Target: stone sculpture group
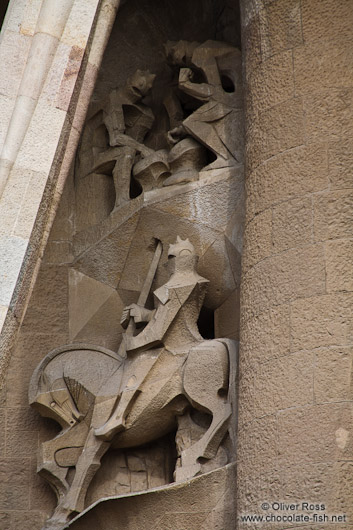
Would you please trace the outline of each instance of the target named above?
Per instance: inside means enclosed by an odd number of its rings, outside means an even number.
[[[207,463],[216,457],[228,432],[234,443],[231,418],[235,411],[236,342],[232,340],[219,338],[206,340],[200,335],[197,324],[209,281],[197,273],[197,257],[193,243],[179,238],[168,249],[169,280],[154,291],[154,308],[147,308],[146,303],[163,250],[170,241],[157,241],[153,259],[137,303],[129,304],[123,311],[121,324],[125,329],[118,353],[92,344],[73,344],[57,348],[44,358],[33,374],[29,394],[30,404],[44,416],[52,418],[61,425],[62,431],[53,439],[42,444],[38,461],[38,471],[51,485],[57,496],[58,503],[53,515],[46,523],[45,530],[59,530],[75,515],[85,508],[86,493],[101,463],[102,456],[111,448],[121,450],[154,442],[169,433],[175,433],[176,458],[173,479],[178,482],[185,481],[207,470]],[[126,82],[124,87],[113,90],[106,100],[91,105],[82,138],[76,171],[82,174],[102,171],[112,175],[116,192],[115,211],[131,200],[131,180],[139,181],[144,193],[152,189],[189,183],[199,179],[200,171],[212,174],[242,164],[242,138],[233,128],[241,128],[241,87],[234,64],[239,62],[239,51],[227,44],[211,41],[201,44],[182,41],[175,43],[170,42],[165,46],[167,61],[176,70],[177,88],[168,92],[162,102],[169,122],[159,133],[162,140],[155,150],[149,146],[148,137],[156,118],[144,99],[152,87],[156,75],[138,70]],[[194,414],[203,414],[203,422],[195,422]],[[185,104],[193,110],[185,112]]]

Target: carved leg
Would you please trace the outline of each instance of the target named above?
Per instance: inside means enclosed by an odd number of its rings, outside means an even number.
[[[235,159],[222,141],[214,127],[209,123],[197,120],[194,114],[192,115],[184,121],[183,124],[188,133],[199,141],[209,149],[217,156],[217,160],[205,167],[204,170],[228,167],[235,164]]]
[[[121,147],[121,153],[118,157],[113,170],[113,176],[116,195],[115,209],[126,202],[130,200],[130,188],[131,172],[136,152],[134,148],[123,146],[125,147]]]
[[[196,409],[212,414],[212,422],[208,429],[199,440],[181,452],[181,467],[176,469],[176,480],[180,481],[188,479],[196,475],[200,470],[200,458],[209,459],[215,456],[222,439],[228,428],[228,421],[232,413],[232,407],[225,397],[220,396],[228,388],[229,368],[228,352],[226,346],[217,340],[203,342],[190,351],[184,370],[183,381],[184,391],[190,402]]]
[[[189,479],[197,475],[201,471],[201,466],[199,461],[201,458],[208,459],[213,458],[216,454],[223,437],[227,430],[228,426],[228,420],[233,412],[230,404],[226,403],[222,409],[218,407],[213,416],[212,422],[209,428],[200,440],[199,440],[190,447],[181,452],[181,466],[176,469],[175,476],[176,481],[178,482]]]
[[[100,466],[100,462],[102,457],[108,449],[110,444],[97,439],[94,433],[94,429],[90,429],[85,445],[76,465],[76,469],[72,485],[65,496],[58,505],[52,517],[46,523],[45,530],[57,530],[68,521],[70,515],[76,512],[81,512],[84,508],[84,503],[87,491],[92,479]]]

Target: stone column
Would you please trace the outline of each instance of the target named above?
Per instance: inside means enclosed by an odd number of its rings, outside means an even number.
[[[300,503],[304,501],[325,503],[327,514],[347,515],[341,524],[325,524],[324,529],[353,528],[353,447],[352,394],[353,220],[353,6],[351,0],[242,0],[242,25],[245,74],[246,112],[247,213],[242,274],[242,308],[240,364],[238,474],[238,513],[279,513],[270,508],[269,512],[261,509],[261,503],[280,501]],[[246,525],[239,520],[238,528],[273,528],[268,524]],[[312,528],[319,530],[323,527],[314,520]],[[303,524],[299,522],[292,527],[301,528]],[[290,527],[282,524],[274,528]]]

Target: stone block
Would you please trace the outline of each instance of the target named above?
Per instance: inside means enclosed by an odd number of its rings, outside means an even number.
[[[264,259],[270,256],[272,252],[272,212],[270,208],[257,215],[247,224],[244,235],[244,250],[242,260],[242,269],[244,273],[253,266]]]
[[[29,510],[29,485],[25,483],[12,483],[11,487],[9,487],[8,483],[4,482],[0,484],[0,511],[25,510]]]
[[[44,519],[47,519],[52,513],[56,505],[56,496],[54,492],[51,488],[36,472],[36,468],[35,459],[33,459],[32,471],[31,476],[31,480],[29,488],[29,504],[31,512],[39,511]]]
[[[345,88],[353,86],[353,55],[351,51],[353,38],[351,41],[340,38],[334,46],[331,42],[324,39],[312,43],[308,43],[294,50],[294,66],[295,88],[296,95],[302,95],[325,89],[329,90],[333,87],[338,88]]]
[[[335,480],[335,466],[332,462],[314,463],[302,463],[290,464],[282,467],[280,471],[281,477],[281,491],[282,497],[287,504],[292,502],[296,504],[305,501],[312,503],[324,503],[326,507],[325,513],[333,513],[334,506],[332,502],[335,492],[332,486]]]
[[[69,115],[72,116],[72,123],[74,128],[81,134],[86,116],[88,106],[96,81],[99,69],[98,67],[88,62],[85,69],[83,78],[77,81],[81,84],[79,93],[77,90],[77,101],[71,100],[72,106],[69,107]]]
[[[250,370],[243,370],[241,363],[240,365],[238,383],[239,393],[242,397],[238,404],[238,429],[249,422],[253,421],[255,409],[253,387],[254,389],[254,372]],[[241,359],[241,352],[240,357]]]
[[[291,323],[291,345],[292,351],[337,345],[338,346],[349,344],[353,338],[352,310],[353,296],[351,293],[334,293],[323,296],[315,296],[296,300],[292,302],[290,319]]]
[[[285,304],[267,310],[252,318],[244,318],[241,328],[242,333],[241,338],[241,349],[244,355],[250,355],[255,361],[263,363],[273,358],[282,356],[289,352],[290,346],[290,329],[289,318],[290,312],[289,305]]]
[[[57,96],[56,102],[56,106],[61,109],[67,111],[74,95],[74,91],[82,63],[84,54],[84,49],[77,46],[72,46],[68,58],[62,77]],[[86,109],[88,105],[88,101],[86,99]],[[89,88],[93,88],[91,84]],[[82,95],[80,92],[80,99]]]
[[[24,530],[31,530],[35,529],[40,528],[44,525],[45,520],[45,516],[40,510],[36,511],[30,510],[32,511],[17,511],[11,512],[11,530],[15,530],[19,529]]]
[[[273,252],[281,252],[293,247],[298,247],[313,242],[313,224],[312,201],[311,197],[303,197],[299,199],[294,199],[277,205],[273,207],[272,228],[272,234]]]
[[[254,169],[269,158],[287,150],[298,146],[304,144],[304,118],[303,103],[300,98],[294,98],[260,113],[248,125],[247,133],[248,137],[247,156],[248,165],[250,170]]]
[[[250,423],[242,427],[242,435],[239,439],[238,452],[239,456],[243,463],[246,461],[250,471],[262,470],[263,471],[273,469],[276,465],[278,454],[278,438],[277,417],[274,415],[268,415],[265,417],[259,418],[254,420]]]
[[[350,0],[303,0],[302,5],[302,20],[304,40],[308,43],[321,39],[326,39],[331,41],[332,47],[344,41],[343,35],[347,40],[352,39],[352,34],[351,30],[353,23],[353,14]]]
[[[244,36],[243,43],[243,52],[246,59],[244,62],[245,74],[245,81],[261,63],[262,58],[261,51],[261,38],[260,17],[259,13],[252,18],[248,23],[243,25]],[[245,91],[245,99],[249,95],[247,91]]]
[[[328,89],[323,89],[306,95],[304,99],[305,125],[305,135],[308,143],[318,140],[322,141],[325,137],[329,140],[336,140],[343,137],[351,139],[353,135],[351,126],[353,113],[353,88],[332,88]]]
[[[280,202],[323,190],[329,187],[328,175],[327,146],[325,143],[317,142],[309,145],[297,147],[272,158],[256,169],[253,173],[251,178],[255,179],[254,191],[255,197],[251,198],[256,201],[256,211],[258,212]]]
[[[6,306],[0,305],[0,330],[2,329],[3,325],[4,324],[8,309],[8,306]]]
[[[278,419],[279,453],[279,461],[285,465],[289,463],[322,463],[339,460],[351,460],[353,451],[352,422],[351,423],[352,403],[332,403],[288,410],[279,414]]]
[[[257,416],[261,416],[271,414],[287,408],[302,406],[313,402],[313,352],[300,352],[271,360],[261,365],[259,370],[255,378],[255,408]]]
[[[353,190],[338,190],[318,195],[314,198],[314,235],[316,240],[321,240],[345,238],[352,238],[353,216]]]
[[[1,483],[6,484],[28,484],[30,476],[30,467],[31,469],[30,459],[25,457],[26,458],[2,458],[0,461],[0,479]]]
[[[57,101],[59,97],[61,84],[64,80],[65,72],[69,66],[70,60],[70,55],[72,52],[72,47],[59,41],[50,68],[45,79],[41,94],[41,98],[43,98],[53,106],[57,106]],[[67,111],[67,107],[62,109]]]
[[[52,165],[63,127],[65,121],[66,113],[60,109],[54,108],[45,101],[39,100],[17,158],[17,162],[20,166],[48,174]],[[41,196],[43,192],[43,188],[39,187],[35,194]]]
[[[0,238],[0,304],[4,306],[8,306],[12,297],[17,280],[23,261],[27,247],[28,241],[19,237],[11,236],[4,236]]]
[[[252,71],[247,80],[247,91],[249,92],[247,96],[247,113],[254,113],[263,111],[281,103],[294,97],[294,87],[293,66],[292,51],[290,50],[270,58],[262,62],[260,66]]]
[[[72,46],[77,46],[84,49],[86,47],[88,39],[90,35],[92,25],[96,12],[99,3],[98,0],[88,0],[83,3],[75,1],[70,12],[70,14],[61,37],[61,41]]]
[[[31,43],[31,38],[27,36],[19,34],[17,32],[6,30],[2,35],[0,51],[0,94],[13,98],[18,92]]]
[[[337,140],[329,141],[328,153],[329,177],[332,189],[353,188],[353,176],[352,172],[353,160],[353,139],[344,137]]]
[[[275,468],[271,470],[262,470],[258,468],[249,472],[246,465],[243,467],[241,462],[238,463],[238,476],[237,513],[240,515],[261,513],[261,504],[270,500],[280,498],[280,478],[278,470]],[[239,521],[237,529],[242,530],[258,530],[259,526],[255,523],[243,522]],[[269,530],[275,530],[271,525],[266,524],[265,528]]]
[[[0,95],[0,151],[1,151],[6,135],[8,127],[11,117],[13,109],[15,103],[15,99],[7,96]]]
[[[266,259],[254,266],[243,278],[243,305],[258,314],[274,306],[283,304],[298,298],[317,295],[325,293],[325,268],[323,247],[319,245],[311,245],[302,248],[292,249]]]
[[[0,512],[0,528],[3,530],[13,530],[13,528],[11,525],[11,513],[9,512]]]
[[[300,0],[282,0],[275,2],[265,2],[265,7],[260,11],[261,41],[262,53],[263,57],[269,57],[282,51],[290,49],[300,45],[303,41],[301,18],[301,5]]]
[[[314,398],[316,403],[344,401],[352,400],[352,391],[351,384],[353,351],[352,347],[343,348],[333,347],[329,348],[323,348],[316,350],[315,356],[314,383]]]
[[[29,239],[33,230],[36,218],[38,214],[42,199],[42,195],[41,190],[43,193],[47,180],[47,174],[41,172],[27,171],[25,172],[30,174],[30,180],[25,193],[23,197],[13,230],[14,235],[25,239]]]
[[[340,291],[353,291],[353,265],[352,261],[353,251],[353,240],[340,240],[328,241],[325,245],[326,269],[326,274],[327,292]]]
[[[12,459],[17,458],[21,458],[25,457],[29,455],[36,455],[38,448],[38,431],[12,430],[11,428],[7,430],[6,437],[6,457]]]

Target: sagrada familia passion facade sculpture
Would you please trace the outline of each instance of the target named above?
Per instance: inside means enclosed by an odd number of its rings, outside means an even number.
[[[12,0],[4,3],[0,47],[0,530],[350,530],[353,522],[353,0]]]

